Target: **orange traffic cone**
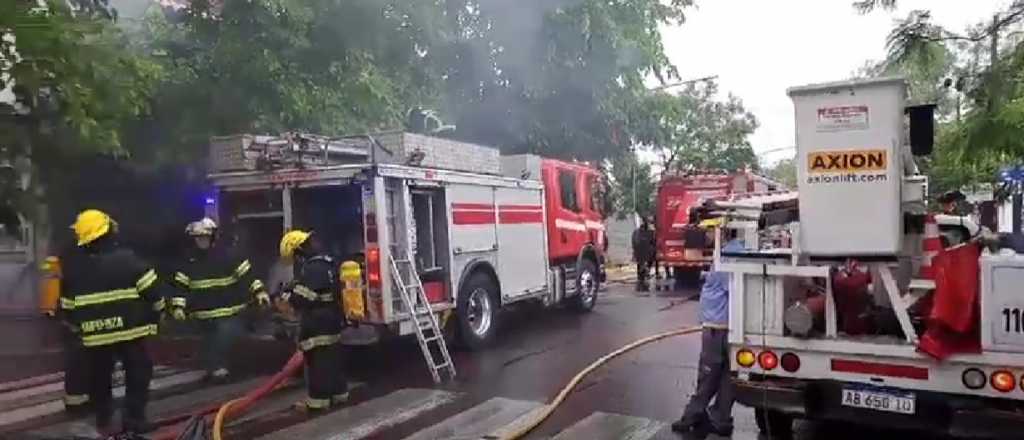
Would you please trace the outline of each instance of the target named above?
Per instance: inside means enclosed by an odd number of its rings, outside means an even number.
[[[922,244],[923,249],[922,260],[919,273],[920,278],[935,280],[935,273],[933,263],[933,259],[937,256],[942,249],[942,244],[937,223],[933,214],[928,214],[925,221],[923,241]]]

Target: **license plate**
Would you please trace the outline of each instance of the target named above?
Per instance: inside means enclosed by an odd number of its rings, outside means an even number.
[[[915,414],[916,408],[916,399],[914,393],[897,393],[879,390],[871,390],[848,388],[842,389],[842,405],[852,407],[888,412],[904,414]]]

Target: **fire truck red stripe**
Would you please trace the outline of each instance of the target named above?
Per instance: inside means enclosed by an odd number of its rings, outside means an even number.
[[[453,211],[452,216],[453,225],[491,225],[495,223],[495,213],[492,211]]]
[[[541,211],[504,211],[504,210],[499,213],[499,221],[503,224],[523,224],[542,223],[543,219],[543,215]]]
[[[838,372],[852,373],[922,380],[929,380],[929,370],[925,368],[903,365],[876,363],[850,360],[836,359],[831,359],[831,370]]]
[[[541,205],[511,205],[513,204],[506,205],[504,204],[499,206],[501,210],[516,210],[537,211],[541,211],[542,209]]]

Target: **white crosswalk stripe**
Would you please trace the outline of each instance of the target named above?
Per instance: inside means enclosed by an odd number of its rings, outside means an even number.
[[[267,440],[303,439],[322,440],[361,439],[414,419],[426,412],[455,401],[461,395],[454,393],[416,389],[403,390],[325,415],[262,437]],[[494,440],[516,431],[534,418],[547,407],[542,402],[495,397],[452,415],[433,425],[408,436],[403,440]],[[668,423],[639,417],[600,412],[595,412],[558,433],[553,440],[653,440],[656,435],[669,433]]]
[[[544,408],[542,404],[537,402],[507,399],[496,397],[460,413],[405,439],[408,440],[472,439],[489,438],[501,438],[500,431],[504,432],[503,428],[509,425],[516,425],[517,420],[530,420],[527,416],[531,416],[539,409]]]
[[[280,430],[259,438],[269,440],[355,440],[364,438],[415,418],[425,412],[456,400],[461,395],[451,392],[423,389],[403,389],[381,397],[330,413],[303,423]]]
[[[655,421],[644,418],[599,412],[594,412],[589,416],[557,434],[552,440],[601,440],[605,439],[612,440],[648,440],[667,428],[668,424],[659,421]]]
[[[49,400],[41,403],[24,406],[9,410],[0,413],[0,427],[23,422],[33,419],[61,413],[64,409],[64,405],[60,395],[56,395],[55,400]],[[200,381],[205,374],[201,371],[188,371],[154,379],[150,383],[150,390],[159,390]],[[125,393],[125,386],[120,386],[113,389],[113,398],[122,398]]]

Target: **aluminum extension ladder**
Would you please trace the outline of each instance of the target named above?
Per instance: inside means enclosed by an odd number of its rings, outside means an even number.
[[[446,369],[450,380],[455,378],[456,372],[436,316],[431,308],[424,289],[415,268],[411,255],[407,255],[407,259],[396,260],[390,252],[389,257],[394,281],[406,308],[409,312],[415,328],[416,336],[433,379],[436,384],[441,382],[441,371]],[[434,344],[441,359],[439,363],[430,345]],[[403,273],[409,273],[408,280],[404,278]]]

